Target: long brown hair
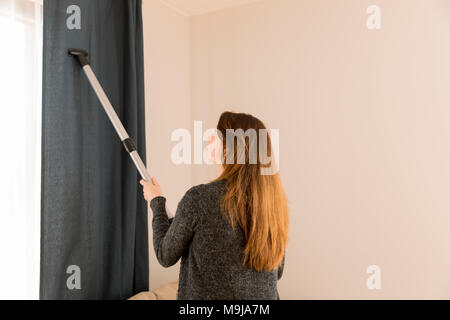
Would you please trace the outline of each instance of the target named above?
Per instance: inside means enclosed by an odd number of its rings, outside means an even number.
[[[269,134],[261,138],[260,129],[267,130],[264,124],[258,119],[249,114],[228,112],[224,112],[220,117],[217,127],[218,133],[220,132],[224,148],[223,152],[224,158],[232,156],[233,162],[223,161],[223,172],[217,180],[226,180],[227,190],[220,202],[222,211],[227,213],[234,229],[237,223],[243,230],[247,241],[244,251],[244,264],[257,271],[265,270],[269,271],[278,267],[282,260],[288,239],[289,216],[286,196],[278,173],[267,175],[261,174],[262,169],[274,163],[263,164],[258,152],[257,161],[248,161],[251,159],[250,152],[256,148],[260,148],[260,139],[266,139],[267,146],[266,151],[267,157],[272,158],[272,146]],[[245,148],[245,164],[238,160],[238,145],[240,136],[235,135],[230,143],[227,131],[240,129],[246,131],[252,129],[258,133],[256,137],[257,141],[252,141],[249,136],[242,137],[240,142]]]

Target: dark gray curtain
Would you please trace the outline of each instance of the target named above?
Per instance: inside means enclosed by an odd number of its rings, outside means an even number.
[[[79,65],[67,52],[68,48],[78,48],[88,51],[90,64],[129,134],[135,141],[142,158],[145,154],[143,50],[141,0],[44,0],[44,28],[42,162],[41,265],[40,299],[125,299],[140,291],[148,290],[148,244],[147,211],[140,187],[138,174],[136,170]],[[72,5],[79,6],[80,29],[73,28],[76,22]],[[77,283],[77,273],[80,277],[80,287],[75,287]]]

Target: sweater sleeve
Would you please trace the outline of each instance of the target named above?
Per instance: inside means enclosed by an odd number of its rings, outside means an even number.
[[[156,197],[150,202],[150,206],[153,212],[153,218],[152,222],[153,232],[153,244],[156,256],[160,264],[164,267],[169,267],[175,264],[181,257],[183,253],[190,243],[195,231],[199,214],[193,194],[192,190],[189,190],[182,199],[178,205],[175,217],[169,220],[166,210],[166,199],[163,197]]]

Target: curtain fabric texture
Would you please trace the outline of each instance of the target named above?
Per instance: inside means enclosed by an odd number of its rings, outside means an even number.
[[[135,141],[141,157],[145,155],[144,93],[142,19],[140,0],[44,0],[42,151],[41,236],[41,256],[40,299],[125,299],[141,291],[148,290],[148,246],[147,207],[140,189],[138,173],[122,144],[77,61],[67,53],[69,47],[86,50],[89,54],[88,59],[93,70],[129,134]]]

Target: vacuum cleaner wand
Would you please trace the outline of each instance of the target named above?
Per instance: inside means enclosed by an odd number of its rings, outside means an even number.
[[[150,174],[148,172],[146,167],[138,153],[134,141],[129,136],[122,124],[109,100],[97,79],[87,59],[88,53],[83,50],[70,48],[67,53],[72,56],[77,59],[77,60],[84,72],[102,105],[105,111],[122,142],[125,149],[129,154],[142,178],[147,181],[152,182]],[[167,211],[170,218],[170,215],[168,209]]]
[[[81,67],[82,67],[89,64],[89,63],[86,57],[88,56],[88,53],[86,51],[77,49],[69,49],[68,53],[78,60],[79,63]]]

